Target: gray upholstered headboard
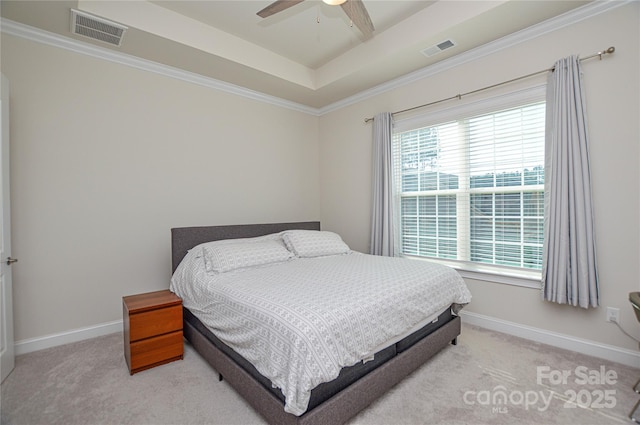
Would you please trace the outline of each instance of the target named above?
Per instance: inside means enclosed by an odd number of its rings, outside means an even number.
[[[176,271],[175,270],[186,254],[188,250],[202,243],[212,241],[226,239],[243,238],[256,237],[291,229],[316,230],[320,230],[320,222],[314,221],[312,222],[278,223],[266,224],[231,225],[219,226],[207,226],[193,227],[171,228],[171,235],[172,261],[172,272]]]

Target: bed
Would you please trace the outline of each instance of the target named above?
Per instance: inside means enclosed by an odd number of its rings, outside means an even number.
[[[275,285],[282,276],[282,284],[295,280],[302,267],[316,267],[314,274],[328,266],[341,277],[343,264],[357,263],[359,268],[369,270],[374,257],[347,251],[334,252],[314,258],[305,258],[309,245],[300,245],[298,236],[316,235],[333,236],[332,232],[320,232],[320,222],[288,223],[172,228],[172,290],[183,298],[184,335],[192,346],[243,398],[271,424],[343,424],[449,344],[455,344],[460,331],[460,319],[455,313],[471,298],[466,287],[460,289],[455,302],[427,315],[389,342],[388,335],[372,335],[387,342],[367,341],[372,347],[351,346],[353,338],[343,337],[338,347],[324,341],[326,353],[307,353],[302,361],[292,362],[303,370],[314,369],[304,387],[311,391],[301,391],[289,385],[290,376],[263,362],[263,358],[247,342],[251,335],[270,333],[270,329],[257,330],[238,337],[218,326],[222,310],[234,313],[249,307],[201,301],[198,290],[186,289],[183,280],[199,280],[194,276],[215,275],[215,284],[234,294],[245,287],[234,279],[229,286],[226,279],[235,273],[247,281],[246,290],[260,292],[266,286]],[[284,251],[289,251],[293,260],[249,266],[237,272],[223,250],[217,251],[219,243],[207,244],[215,241],[225,242],[252,238],[268,238],[269,247],[274,235],[285,234]],[[306,303],[305,293],[310,292],[309,298],[322,300],[324,295],[312,293],[313,285],[307,290],[290,292],[292,302]],[[185,263],[192,262],[202,268],[197,275],[191,275]],[[314,333],[305,331],[303,337],[318,342],[330,339],[324,335],[314,339]],[[299,305],[292,305],[283,315],[295,314]],[[282,327],[278,319],[268,318],[263,321]],[[270,305],[271,300],[258,299],[256,306]],[[271,283],[256,286],[248,277]],[[331,329],[341,327],[342,320],[326,325]],[[318,383],[316,373],[325,372],[325,381]],[[237,295],[252,300],[253,292]],[[251,319],[244,318],[235,325],[234,331],[242,324]],[[213,309],[203,309],[199,304],[214,305]],[[279,336],[268,335],[267,340],[278,340]],[[293,345],[305,347],[298,338]],[[329,250],[339,247],[332,240]],[[300,407],[290,400],[300,398]],[[332,311],[342,307],[332,305]],[[381,310],[376,316],[385,317]],[[323,356],[333,357],[328,362]],[[360,355],[361,361],[352,362]],[[203,287],[212,286],[208,281]],[[367,302],[359,299],[359,305]],[[212,246],[214,251],[205,251]],[[288,368],[291,361],[285,360]]]

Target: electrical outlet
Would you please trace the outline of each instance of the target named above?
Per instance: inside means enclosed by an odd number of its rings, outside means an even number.
[[[607,307],[607,320],[608,322],[612,322],[619,323],[619,318],[620,312],[619,308],[609,307]]]

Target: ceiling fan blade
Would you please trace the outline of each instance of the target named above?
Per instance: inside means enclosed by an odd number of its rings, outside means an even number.
[[[366,38],[370,38],[373,34],[372,34],[375,29],[368,13],[364,5],[361,0],[348,0],[341,5],[342,8],[347,15],[363,34]]]
[[[258,12],[257,11],[257,15],[263,18],[265,18],[273,15],[289,8],[305,0],[277,0]]]

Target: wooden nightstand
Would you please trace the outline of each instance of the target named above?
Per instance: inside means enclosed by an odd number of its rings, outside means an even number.
[[[182,304],[181,299],[168,290],[159,291],[123,297],[124,347],[124,354],[131,375],[140,371],[183,358],[183,337]]]

